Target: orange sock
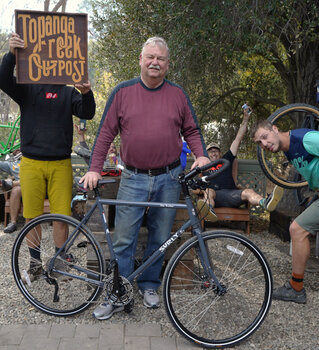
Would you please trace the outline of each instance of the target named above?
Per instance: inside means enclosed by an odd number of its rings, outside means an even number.
[[[292,277],[290,281],[290,283],[293,289],[297,291],[301,291],[303,287],[304,274],[300,274],[292,273]]]

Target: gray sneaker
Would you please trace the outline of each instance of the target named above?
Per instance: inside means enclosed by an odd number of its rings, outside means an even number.
[[[283,188],[276,185],[273,190],[271,194],[265,199],[264,206],[265,209],[270,212],[275,210],[276,207],[279,202],[283,196],[284,190]]]
[[[144,291],[139,290],[140,295],[143,296],[143,304],[148,308],[158,308],[160,303],[158,294],[157,293],[154,289],[148,289],[143,292]]]
[[[273,299],[277,300],[290,301],[301,304],[306,304],[306,292],[304,288],[300,291],[298,292],[292,288],[292,287],[288,280],[283,286],[278,288],[273,291]]]
[[[107,301],[105,301],[105,302],[101,304],[94,310],[93,315],[96,319],[101,320],[105,320],[111,318],[111,317],[114,313],[119,312],[124,310],[124,306],[115,306],[111,304]]]
[[[218,218],[212,206],[205,201],[206,200],[199,199],[197,202],[197,208],[199,213],[201,217],[211,222],[215,222],[218,221]]]
[[[41,260],[31,259],[29,268],[27,271],[23,271],[22,274],[21,278],[23,283],[26,284],[30,285],[30,284],[41,276],[42,276],[43,272],[42,264]]]
[[[16,223],[11,222],[11,223],[8,224],[6,228],[4,228],[4,233],[12,233],[17,230],[17,226]]]

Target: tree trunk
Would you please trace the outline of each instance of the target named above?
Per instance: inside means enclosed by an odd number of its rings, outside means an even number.
[[[301,102],[302,103],[307,103],[312,105],[316,105],[316,82],[319,78],[319,42],[313,42],[308,44],[306,48],[302,48],[296,52],[295,59],[297,69],[294,75],[294,81],[292,82],[293,90],[293,96],[289,96],[291,103]]]

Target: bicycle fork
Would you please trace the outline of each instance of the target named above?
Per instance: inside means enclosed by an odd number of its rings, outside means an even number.
[[[204,288],[209,288],[207,287],[213,286],[214,291],[218,295],[224,295],[227,291],[227,290],[226,286],[222,285],[217,278],[213,270],[213,264],[208,253],[208,249],[206,244],[201,234],[197,232],[198,233],[194,232],[197,237],[198,241],[198,245],[195,249],[200,260],[202,266],[204,270],[205,275],[200,277],[206,280],[204,283]]]

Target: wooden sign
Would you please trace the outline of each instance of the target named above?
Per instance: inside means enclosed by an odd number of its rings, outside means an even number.
[[[88,81],[87,37],[88,26],[87,19],[87,14],[78,14],[36,11],[22,10],[15,10],[16,31],[24,41],[25,49],[17,49],[17,83],[23,83],[46,84],[70,84],[83,83]]]

